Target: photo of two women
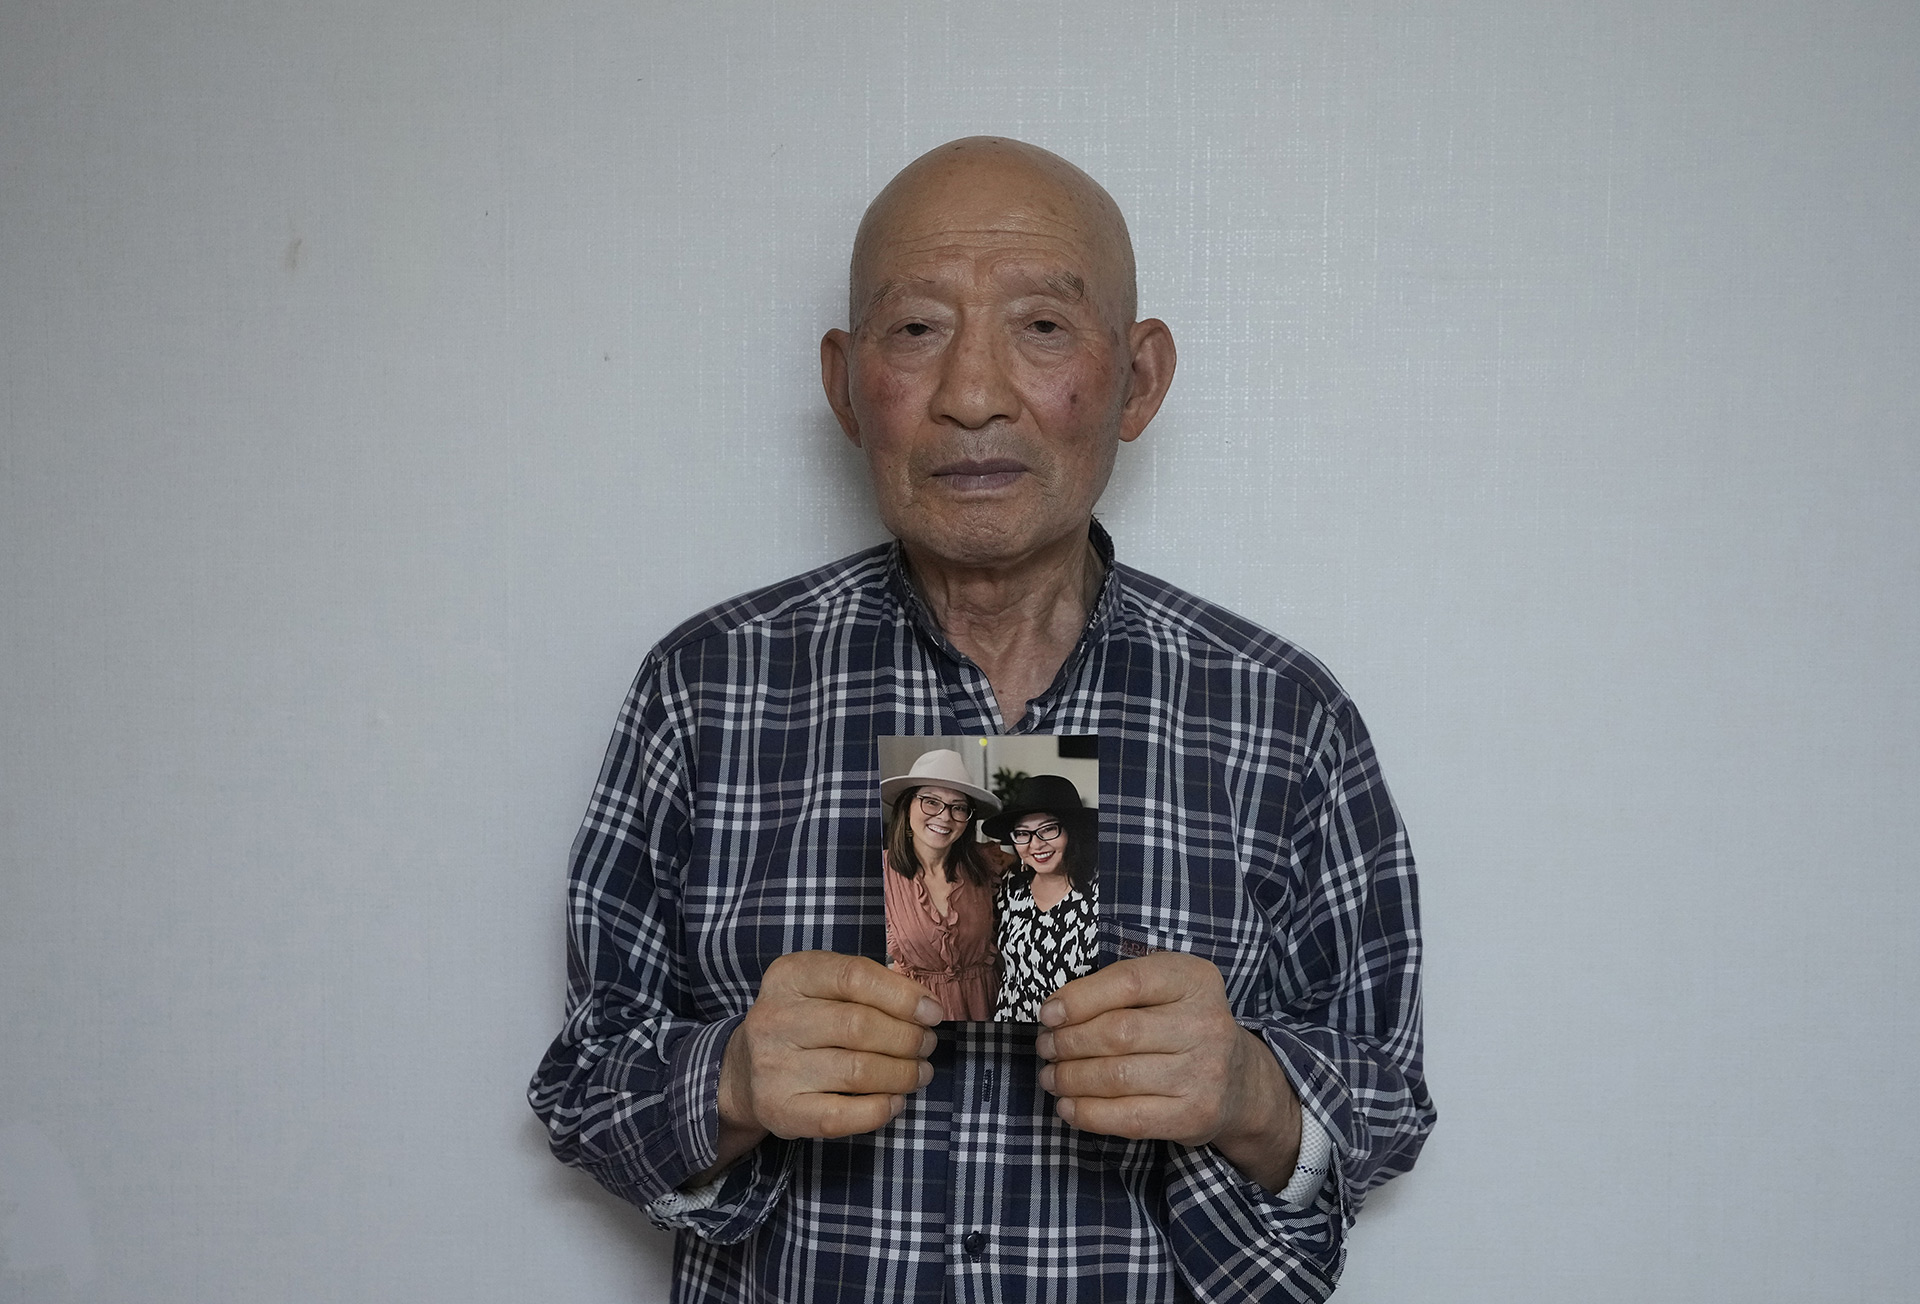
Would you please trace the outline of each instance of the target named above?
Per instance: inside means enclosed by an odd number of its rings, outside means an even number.
[[[1097,943],[1099,762],[1096,737],[1027,735],[1007,737],[893,737],[879,739],[883,833],[880,867],[885,883],[887,964],[922,984],[941,1003],[947,1019],[1035,1022],[1038,1009],[1060,986],[1093,970]]]

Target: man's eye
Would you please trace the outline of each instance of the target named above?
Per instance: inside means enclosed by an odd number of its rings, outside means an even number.
[[[908,324],[902,328],[903,333],[916,337],[921,336],[930,332],[931,327],[925,323],[914,322]]]
[[[1041,320],[1032,323],[1032,329],[1043,334],[1050,334],[1059,329],[1058,324],[1050,320]]]

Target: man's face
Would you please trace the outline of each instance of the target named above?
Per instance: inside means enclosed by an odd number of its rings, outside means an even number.
[[[1129,410],[1134,368],[1111,257],[1096,228],[1070,196],[1027,173],[976,171],[972,176],[927,187],[895,204],[863,248],[854,279],[861,315],[851,332],[832,331],[823,342],[823,377],[842,427],[866,455],[883,521],[909,547],[954,565],[989,567],[1011,564],[1080,533],[1109,477],[1118,442],[1134,438],[1147,422]]]

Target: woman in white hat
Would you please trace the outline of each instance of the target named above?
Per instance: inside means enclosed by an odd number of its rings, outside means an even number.
[[[974,1020],[990,1018],[1000,982],[993,940],[993,895],[998,872],[975,832],[975,819],[998,812],[1000,804],[991,792],[972,782],[958,753],[942,748],[922,753],[906,774],[884,778],[880,793],[888,811],[883,862],[889,966],[925,986],[943,1008],[947,1019]]]

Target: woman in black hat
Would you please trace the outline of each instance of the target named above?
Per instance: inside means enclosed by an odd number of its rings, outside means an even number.
[[[1085,806],[1072,782],[1059,775],[1035,775],[1022,782],[1011,803],[982,826],[988,837],[1011,843],[1021,865],[1003,879],[996,893],[996,946],[1001,958],[1001,981],[994,1019],[1033,1023],[1041,1006],[1060,986],[1091,971],[1095,960],[1097,920],[1097,813]]]

